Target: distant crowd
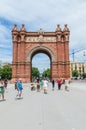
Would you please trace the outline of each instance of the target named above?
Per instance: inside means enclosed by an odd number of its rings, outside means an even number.
[[[35,89],[38,93],[39,92],[42,90],[44,93],[45,94],[49,93],[48,92],[49,82],[46,78],[44,79],[34,79],[36,80],[32,83],[31,84],[30,89],[31,87],[31,91],[35,91]],[[57,83],[58,87],[58,90],[61,90],[61,87],[64,85],[65,90],[68,91],[69,91],[69,87],[71,80],[70,79],[66,79],[58,78],[56,82],[53,78],[52,82],[51,80],[52,85],[52,89],[54,92],[55,88],[55,83]],[[0,97],[4,102],[6,100],[4,96],[5,92],[6,90],[7,92],[7,88],[8,80],[7,79],[3,80],[0,79]],[[20,77],[19,79],[15,81],[15,90],[17,90],[17,93],[16,98],[21,98],[22,97],[22,93],[23,87],[22,80]]]
[[[47,94],[48,90],[49,83],[47,79],[36,79],[31,85],[31,90],[36,90],[36,88],[39,93],[41,90],[44,90],[44,94]],[[53,80],[51,81],[52,85],[52,90],[56,89],[55,88],[55,84],[56,82],[58,86],[58,90],[61,90],[61,86],[64,85],[66,91],[69,91],[69,86],[71,81],[68,77],[68,79],[57,78],[59,79],[57,81]]]

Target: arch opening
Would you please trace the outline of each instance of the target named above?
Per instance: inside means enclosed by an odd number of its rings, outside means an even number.
[[[27,54],[26,61],[30,62],[33,56],[36,54],[42,52],[40,53],[44,53],[50,57],[51,62],[56,62],[56,57],[52,51],[48,48],[44,46],[38,46],[34,48]]]
[[[31,77],[32,81],[33,81],[38,78],[42,78],[40,79],[45,78],[50,79],[51,77],[51,59],[50,55],[43,51],[40,52],[39,50],[38,52],[34,53],[31,58]],[[37,72],[38,73],[35,72],[36,70]]]
[[[56,63],[56,56],[55,56],[53,51],[52,53],[52,50],[44,46],[38,46],[36,47],[35,47],[32,49],[31,50],[27,55],[26,59],[26,63],[27,61],[29,63],[30,75],[30,81],[32,81],[32,60],[34,56],[35,55],[39,53],[42,53],[48,56],[50,60],[50,79],[52,79],[52,73],[53,75],[52,70],[53,72],[52,68],[52,64],[55,63]]]

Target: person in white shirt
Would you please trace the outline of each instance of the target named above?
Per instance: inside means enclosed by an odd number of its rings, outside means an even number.
[[[65,79],[65,90],[68,91],[69,91],[70,82],[71,82],[69,78],[67,79]]]
[[[43,82],[44,94],[47,94],[48,88],[48,82],[45,78]]]

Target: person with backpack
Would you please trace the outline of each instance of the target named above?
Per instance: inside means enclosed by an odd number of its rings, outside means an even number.
[[[19,79],[16,84],[17,86],[17,88],[18,94],[15,96],[21,98],[23,88],[22,84],[22,80],[20,79]]]

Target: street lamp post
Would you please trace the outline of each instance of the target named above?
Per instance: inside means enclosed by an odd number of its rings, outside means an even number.
[[[72,52],[73,53],[69,54],[73,56],[73,63],[75,60],[75,53],[77,53],[84,50],[86,50],[86,49],[84,49],[76,50],[75,52],[74,48]],[[84,51],[83,56],[86,56],[86,55],[85,51]]]

